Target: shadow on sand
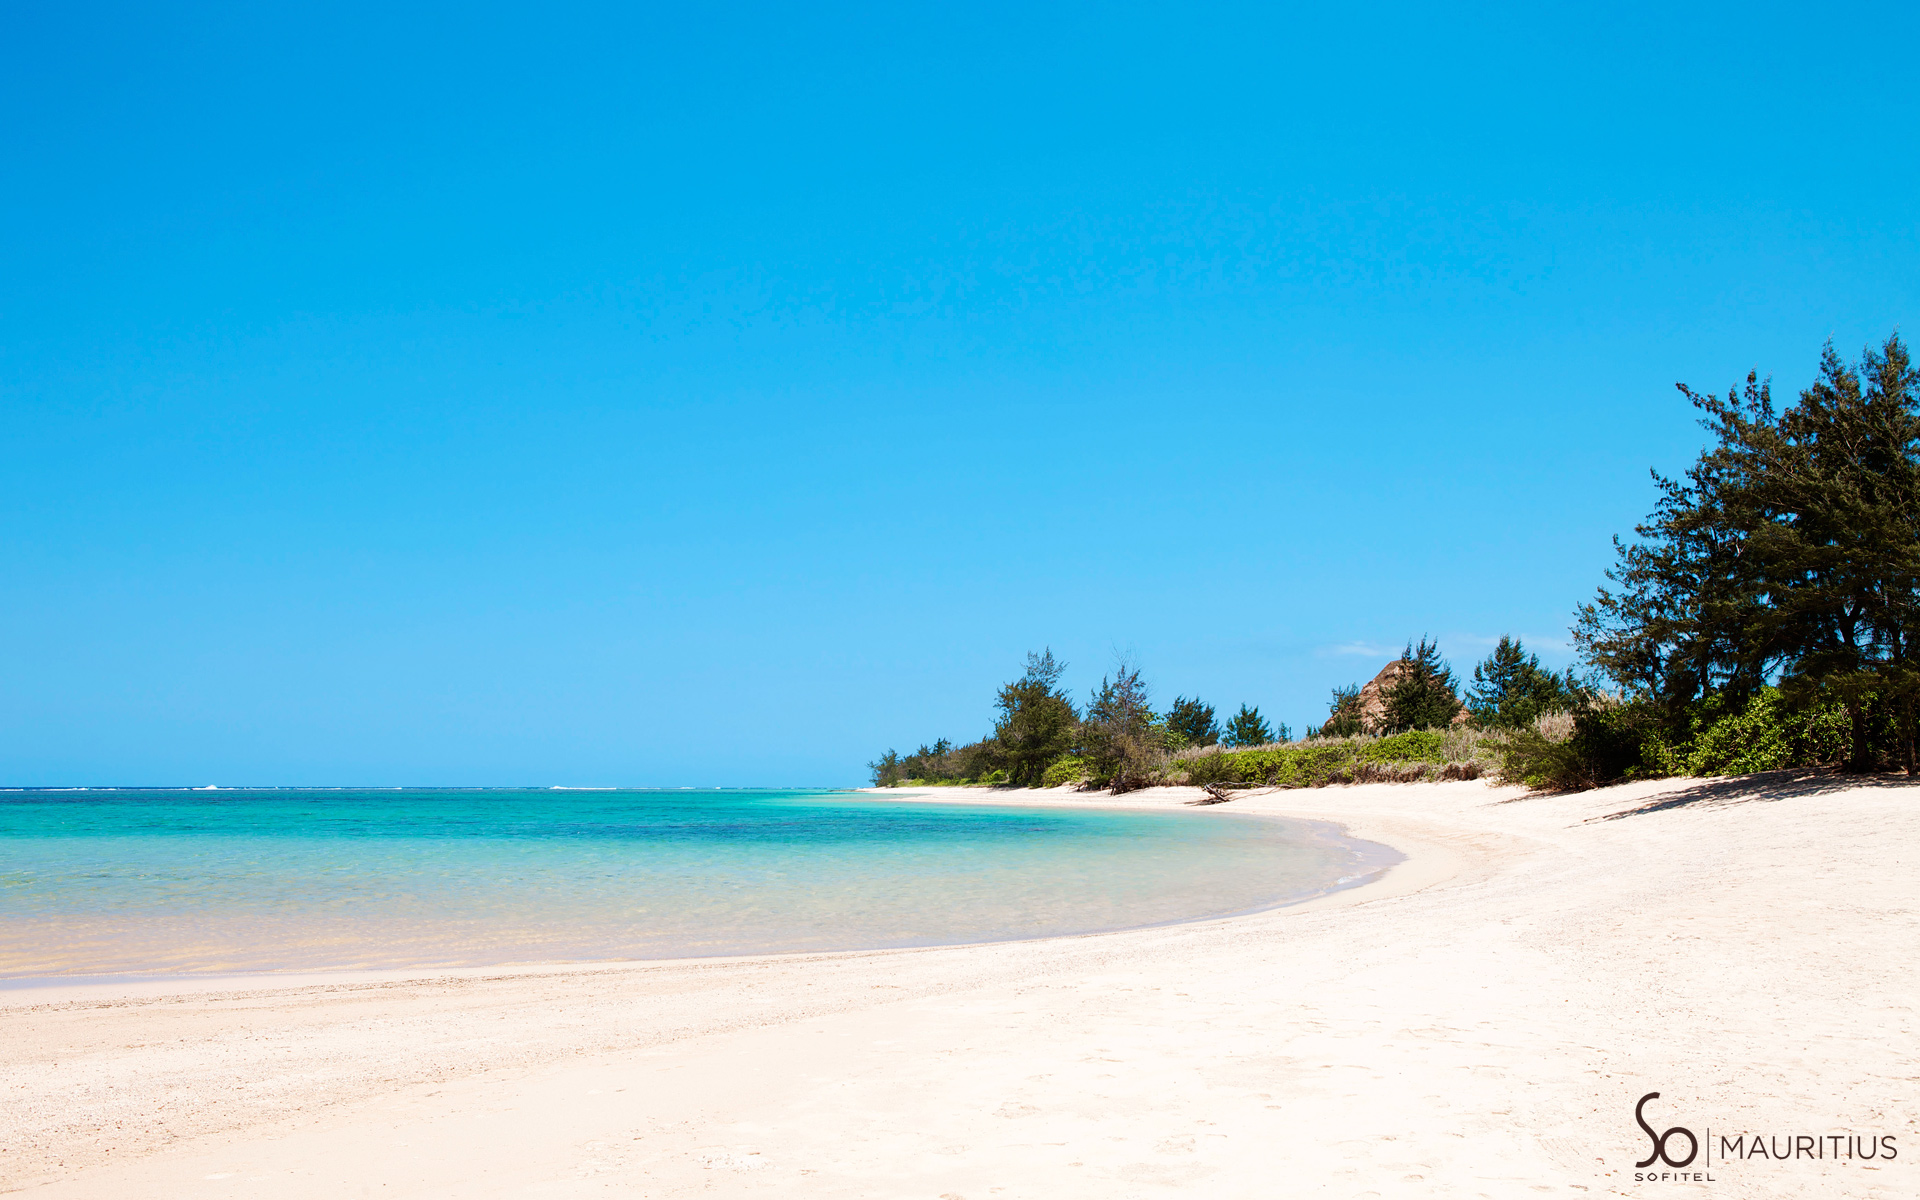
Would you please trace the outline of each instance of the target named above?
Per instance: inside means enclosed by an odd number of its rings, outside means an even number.
[[[1770,802],[1861,788],[1920,788],[1920,779],[1910,779],[1904,775],[1871,775],[1847,774],[1835,770],[1802,768],[1762,772],[1740,776],[1709,779],[1654,798],[1638,806],[1592,818],[1588,822],[1620,819],[1691,806],[1720,807],[1757,802]]]

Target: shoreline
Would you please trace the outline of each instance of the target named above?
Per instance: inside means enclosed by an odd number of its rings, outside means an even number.
[[[0,1013],[9,1008],[70,1001],[98,1001],[191,994],[255,993],[284,989],[329,988],[442,979],[485,979],[727,963],[749,963],[855,955],[896,953],[1120,935],[1136,931],[1235,919],[1259,913],[1314,904],[1377,886],[1410,858],[1395,846],[1352,836],[1339,822],[1289,816],[1309,826],[1322,826],[1359,855],[1382,851],[1392,859],[1366,865],[1359,876],[1343,877],[1305,896],[1274,898],[1245,908],[1082,932],[897,946],[879,946],[716,954],[653,958],[564,959],[457,965],[424,964],[394,967],[297,968],[234,973],[82,973],[0,977]],[[1009,807],[1101,808],[1116,811],[1168,811],[1176,801],[1184,814],[1204,811],[1183,807],[1190,794],[1204,796],[1203,790],[1165,786],[1148,803],[1091,803],[1071,789],[1012,790],[970,787],[937,789],[942,792],[965,792],[963,797],[922,793],[936,789],[851,789],[848,796],[930,803],[991,804]],[[1280,816],[1268,813],[1239,813],[1242,819]]]
[[[1188,812],[1197,818],[1276,816],[1334,825],[1348,838],[1386,846],[1403,856],[1363,886],[1345,891],[1356,893],[1349,902],[1354,904],[1416,892],[1451,879],[1472,865],[1411,814],[1392,817],[1358,812],[1332,802],[1342,792],[1356,789],[1437,787],[1498,793],[1506,799],[1526,799],[1526,788],[1500,788],[1477,780],[1447,783],[1339,785],[1308,789],[1261,788],[1239,791],[1232,801],[1201,806],[1192,802],[1208,796],[1203,788],[1177,785],[1148,788],[1115,796],[1071,788],[1031,789],[968,787],[861,789],[859,794],[903,802],[1000,804],[1012,807],[1109,808],[1128,811],[1151,810]],[[1297,912],[1311,906],[1331,907],[1341,897],[1330,895],[1278,907]],[[1311,802],[1315,796],[1326,796],[1322,803]]]
[[[1644,783],[1578,795],[1527,798],[1478,783],[1363,785],[1256,795],[1205,808],[1326,820],[1408,856],[1370,885],[1244,916],[1042,940],[823,954],[475,970],[391,979],[53,1000],[40,988],[0,996],[10,1028],[0,1063],[0,1188],[36,1186],[45,1197],[331,1195],[678,1194],[1271,1195],[1282,1166],[1295,1194],[1427,1195],[1460,1187],[1500,1195],[1542,1187],[1627,1195],[1647,1138],[1633,1124],[1633,1101],[1651,1091],[1658,1125],[1914,1135],[1909,1063],[1914,1021],[1907,948],[1920,930],[1920,790],[1885,781],[1773,779]],[[1742,1195],[1907,1195],[1916,1181],[1903,1158],[1890,1163],[1713,1164]],[[1181,794],[1051,798],[936,789],[935,801],[1173,807]]]
[[[1401,855],[1401,861],[1389,864],[1362,885],[1292,903],[1272,905],[1217,919],[1231,919],[1260,912],[1356,904],[1415,892],[1453,878],[1469,865],[1459,855],[1409,823],[1362,816],[1344,809],[1308,803],[1286,804],[1282,798],[1307,796],[1351,787],[1464,786],[1494,790],[1491,785],[1474,782],[1462,784],[1422,785],[1339,785],[1329,788],[1301,789],[1264,788],[1243,790],[1231,801],[1204,806],[1192,803],[1209,795],[1202,788],[1177,785],[1146,788],[1116,796],[1071,788],[1031,789],[964,787],[859,789],[858,795],[903,802],[991,804],[1012,807],[1106,808],[1125,811],[1180,811],[1198,819],[1282,817],[1335,826],[1347,839],[1384,846]],[[1525,797],[1525,788],[1497,789],[1516,798]],[[1235,809],[1237,802],[1251,799],[1264,802]]]

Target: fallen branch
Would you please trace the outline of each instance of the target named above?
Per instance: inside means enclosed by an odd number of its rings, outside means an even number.
[[[1235,798],[1231,792],[1221,784],[1215,783],[1203,784],[1203,789],[1207,794],[1207,798],[1189,801],[1189,805],[1209,805],[1227,802]]]

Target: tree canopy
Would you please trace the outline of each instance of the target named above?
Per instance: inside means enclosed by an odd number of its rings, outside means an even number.
[[[1622,777],[1836,763],[1858,772],[1896,764],[1917,775],[1915,706],[1920,700],[1920,372],[1897,334],[1847,362],[1826,345],[1816,379],[1783,409],[1756,371],[1721,396],[1677,385],[1710,437],[1696,461],[1676,478],[1654,473],[1654,510],[1617,549],[1606,585],[1577,610],[1574,643],[1595,682],[1548,670],[1516,637],[1506,636],[1472,672],[1464,706],[1502,756],[1504,777],[1534,786],[1588,786]],[[1245,752],[1289,737],[1244,703],[1222,729],[1212,705],[1180,695],[1160,719],[1138,667],[1123,661],[1078,711],[1059,683],[1064,667],[1048,650],[1029,655],[1022,675],[998,690],[993,734],[960,747],[943,739],[903,756],[891,750],[869,765],[877,782],[910,781],[1039,784],[1050,778],[1125,789],[1168,777],[1281,778],[1280,757],[1324,755],[1334,747]],[[1463,715],[1458,681],[1431,638],[1423,636],[1364,687],[1336,687],[1321,735],[1389,735],[1385,740],[1459,746],[1421,731],[1446,729]],[[1542,723],[1539,716],[1563,710],[1572,720]],[[1348,750],[1374,754],[1373,741]]]
[[[1173,740],[1180,746],[1209,746],[1220,742],[1220,731],[1215,719],[1215,709],[1196,698],[1188,699],[1181,695],[1173,701],[1166,716],[1167,729]]]
[[[1361,688],[1357,683],[1332,689],[1328,719],[1319,730],[1321,737],[1350,737],[1366,732],[1361,705]]]
[[[1849,366],[1827,345],[1817,379],[1785,410],[1775,410],[1769,382],[1752,373],[1724,398],[1680,386],[1714,440],[1681,480],[1654,475],[1661,497],[1632,544],[1616,539],[1617,563],[1608,573],[1614,584],[1579,609],[1575,637],[1585,656],[1629,693],[1674,711],[1708,695],[1740,702],[1775,677],[1789,698],[1834,697],[1846,707],[1853,730],[1849,767],[1866,770],[1873,762],[1868,709],[1888,705],[1897,716],[1899,758],[1914,772],[1914,699],[1920,688],[1920,624],[1920,408],[1920,377],[1897,333]]]
[[[1080,716],[1058,682],[1067,664],[1056,659],[1048,648],[1039,653],[1029,653],[1023,675],[1000,688],[995,704],[998,714],[991,739],[1009,782],[1017,786],[1039,786],[1048,765],[1075,745]]]
[[[1251,707],[1243,703],[1229,724],[1225,741],[1228,746],[1237,748],[1270,744],[1276,740],[1274,732],[1256,707]]]
[[[1502,635],[1493,653],[1474,668],[1472,683],[1465,700],[1476,722],[1483,727],[1513,729],[1530,725],[1542,714],[1570,710],[1575,703],[1577,687],[1571,668],[1564,678],[1542,667],[1537,655],[1527,652],[1519,639]]]
[[[1115,793],[1142,785],[1164,752],[1165,733],[1150,705],[1150,691],[1137,665],[1124,659],[1117,663],[1113,677],[1104,677],[1089,702],[1081,731],[1082,750],[1095,777],[1109,779]]]
[[[1451,668],[1440,658],[1437,643],[1423,636],[1417,645],[1410,642],[1399,661],[1401,669],[1384,696],[1384,726],[1389,731],[1446,728],[1462,709]]]

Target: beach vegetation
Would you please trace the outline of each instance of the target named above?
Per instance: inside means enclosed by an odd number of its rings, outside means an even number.
[[[1655,473],[1656,504],[1629,541],[1618,538],[1606,585],[1576,611],[1573,639],[1588,675],[1548,670],[1516,637],[1504,636],[1473,672],[1464,696],[1432,637],[1413,640],[1366,685],[1334,688],[1326,722],[1301,742],[1246,704],[1221,729],[1212,706],[1183,695],[1160,717],[1137,665],[1122,661],[1078,710],[1059,682],[1065,665],[1043,650],[998,694],[992,735],[962,747],[942,740],[903,757],[890,750],[868,766],[876,782],[1065,784],[1126,790],[1156,782],[1187,782],[1214,788],[1494,776],[1504,782],[1559,790],[1671,775],[1733,774],[1799,767],[1918,772],[1915,708],[1920,704],[1920,372],[1896,334],[1849,363],[1826,346],[1815,382],[1784,408],[1756,372],[1722,396],[1678,385],[1711,437],[1695,463],[1676,478]]]
[[[1603,588],[1576,612],[1575,641],[1586,660],[1619,687],[1630,716],[1581,714],[1591,730],[1609,723],[1638,736],[1640,770],[1750,769],[1752,764],[1813,765],[1837,751],[1836,765],[1855,772],[1897,767],[1916,774],[1914,708],[1920,694],[1920,375],[1896,334],[1849,365],[1827,345],[1816,380],[1785,408],[1776,408],[1769,383],[1753,372],[1723,397],[1679,385],[1713,440],[1681,478],[1654,475],[1659,499],[1631,543],[1616,538],[1616,561]]]
[[[1497,774],[1501,782],[1551,790],[1573,790],[1632,779],[1743,774],[1794,767],[1841,766],[1851,755],[1852,714],[1846,700],[1835,694],[1800,703],[1780,686],[1764,685],[1742,701],[1716,694],[1690,704],[1677,717],[1656,704],[1601,696],[1588,701],[1576,712],[1543,715],[1530,727],[1509,731],[1501,740],[1502,764]],[[1876,729],[1883,745],[1893,745],[1898,714],[1874,696],[1863,705],[1871,731]],[[1899,765],[1878,759],[1877,766]]]
[[[975,784],[995,768],[993,749],[982,741],[958,747],[944,737],[931,744],[923,744],[910,754],[900,755],[891,750],[867,766],[876,786],[930,786]]]
[[[1297,742],[1269,744],[1238,749],[1193,749],[1174,754],[1168,765],[1168,781],[1200,786],[1308,788],[1350,783],[1420,781],[1477,778],[1498,768],[1500,760],[1495,739],[1484,731],[1456,726],[1450,729],[1409,731],[1389,736],[1358,734],[1342,737],[1315,737]]]
[[[1329,707],[1329,717],[1319,730],[1320,736],[1337,738],[1356,736],[1366,732],[1366,723],[1363,716],[1360,684],[1334,687]]]
[[[1462,710],[1453,673],[1449,665],[1440,657],[1437,645],[1432,639],[1423,636],[1417,644],[1409,642],[1399,661],[1399,672],[1385,691],[1382,725],[1387,732],[1444,728],[1452,723]]]
[[[1416,643],[1409,641],[1402,655],[1385,665],[1368,684],[1334,688],[1327,718],[1316,732],[1323,737],[1348,737],[1364,734],[1388,734],[1408,730],[1445,727],[1465,718],[1453,672],[1439,654],[1436,642],[1424,636]]]
[[[1040,786],[1048,766],[1075,747],[1079,739],[1080,716],[1071,700],[1060,687],[1060,678],[1067,664],[1056,659],[1049,648],[1039,653],[1029,653],[1022,676],[1001,688],[994,704],[998,712],[991,740],[993,753],[988,772],[1001,772],[1005,782],[1017,786]]]
[[[1063,754],[1048,766],[1042,777],[1042,787],[1054,788],[1077,785],[1084,782],[1088,776],[1088,767],[1085,759],[1077,754]]]
[[[1137,664],[1122,657],[1111,676],[1104,677],[1090,699],[1081,728],[1081,747],[1092,781],[1109,787],[1115,794],[1147,785],[1157,780],[1166,755],[1167,731],[1151,708],[1150,690]]]
[[[922,744],[913,752],[901,758],[899,765],[901,778],[906,781],[934,781],[955,778],[968,774],[962,760],[972,747],[955,747],[949,739],[941,738],[930,745]]]
[[[1173,756],[1218,753],[1223,742],[1232,750],[1267,748],[1290,737],[1286,724],[1270,725],[1255,707],[1243,704],[1225,730],[1220,728],[1214,707],[1195,697],[1177,696],[1166,714],[1155,713],[1150,686],[1136,662],[1124,657],[1088,696],[1084,709],[1077,708],[1060,682],[1066,666],[1047,649],[1029,654],[1021,674],[996,692],[994,726],[989,737],[960,746],[944,738],[904,756],[891,751],[868,766],[876,785],[1057,787],[1072,786],[1121,792],[1184,778],[1191,764],[1172,765]],[[1240,778],[1231,770],[1221,778]]]
[[[1516,730],[1529,727],[1542,715],[1572,711],[1582,690],[1571,667],[1563,676],[1543,667],[1537,655],[1526,651],[1520,639],[1503,635],[1492,653],[1474,668],[1471,684],[1464,700],[1474,722],[1483,728]]]
[[[874,787],[889,787],[898,786],[905,777],[902,771],[899,754],[890,748],[875,761],[868,764]]]
[[[1493,777],[1500,783],[1550,791],[1567,791],[1591,787],[1623,778],[1643,763],[1646,748],[1644,728],[1639,728],[1641,714],[1624,705],[1595,705],[1577,715],[1561,713],[1541,715],[1528,725],[1501,731],[1495,744],[1500,758]]]
[[[1225,744],[1230,747],[1242,748],[1264,745],[1285,739],[1284,733],[1277,735],[1260,713],[1257,707],[1251,707],[1243,703],[1230,722],[1226,733]]]
[[[1200,747],[1215,745],[1221,740],[1221,732],[1217,723],[1213,706],[1205,704],[1197,697],[1190,699],[1180,695],[1170,705],[1165,721],[1173,748]]]

